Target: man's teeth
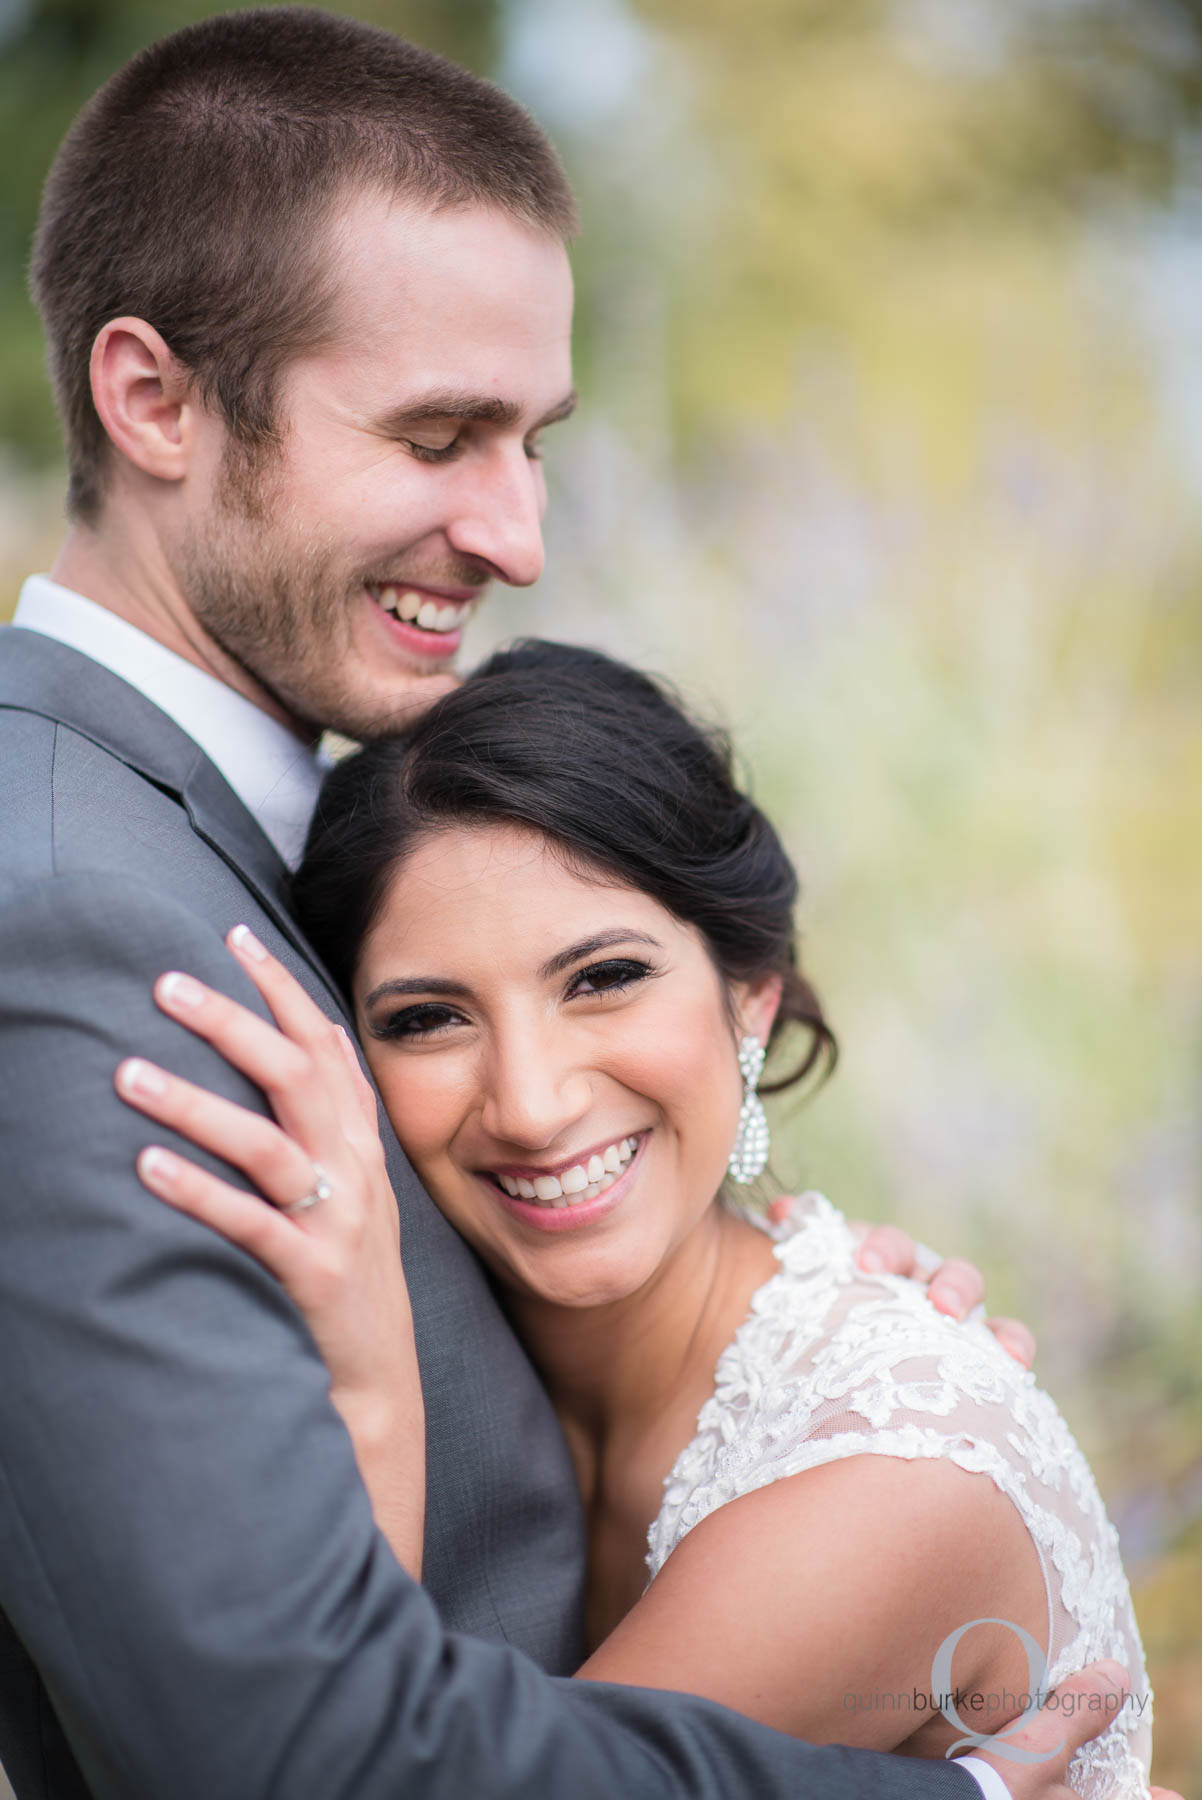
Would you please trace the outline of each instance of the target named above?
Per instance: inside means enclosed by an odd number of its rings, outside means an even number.
[[[466,623],[475,602],[471,601],[441,603],[428,599],[423,600],[418,593],[386,584],[378,590],[379,603],[384,610],[404,622],[416,624],[420,629],[446,634]]]
[[[631,1159],[638,1147],[638,1137],[630,1137],[618,1141],[590,1157],[587,1162],[575,1165],[557,1176],[539,1175],[532,1179],[499,1175],[496,1179],[509,1195],[546,1206],[564,1207],[594,1199],[611,1186]]]

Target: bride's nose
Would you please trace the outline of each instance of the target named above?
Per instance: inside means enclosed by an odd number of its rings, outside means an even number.
[[[497,1035],[485,1070],[481,1122],[492,1138],[533,1152],[549,1148],[588,1111],[593,1093],[588,1071],[570,1053],[569,1035],[549,1025],[528,1024]]]

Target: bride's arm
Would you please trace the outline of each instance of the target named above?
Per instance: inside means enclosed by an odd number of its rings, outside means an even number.
[[[1005,1620],[1045,1642],[1048,1612],[1037,1554],[1017,1511],[986,1476],[966,1473],[951,1463],[862,1454],[787,1477],[719,1507],[682,1538],[645,1594],[578,1672],[582,1678],[686,1691],[712,1699],[806,1740],[893,1750],[926,1726],[924,1742],[909,1747],[938,1756],[959,1736],[931,1706],[933,1662],[944,1639],[973,1620]],[[992,1733],[1021,1710],[1014,1700],[1030,1687],[1026,1652],[1016,1630],[985,1625],[966,1635],[955,1655],[954,1675],[966,1728]]]
[[[229,1184],[160,1144],[143,1150],[137,1165],[141,1180],[159,1197],[240,1245],[280,1280],[302,1312],[331,1374],[331,1399],[347,1426],[377,1523],[405,1568],[421,1577],[425,1490],[424,1414],[409,1298],[401,1262],[399,1217],[377,1129],[376,1103],[347,1034],[325,1017],[283,967],[241,926],[226,941],[263,996],[277,1027],[188,976],[168,973],[155,984],[155,1001],[174,1018],[205,1039],[266,1093],[276,1124],[134,1057],[118,1068],[115,1085],[123,1100],[244,1174],[258,1194]],[[295,1204],[320,1193],[313,1204]]]

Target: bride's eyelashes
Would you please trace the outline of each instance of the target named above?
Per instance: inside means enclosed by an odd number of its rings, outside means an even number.
[[[629,958],[614,958],[591,964],[575,972],[568,986],[567,997],[578,995],[616,995],[655,975],[657,971],[652,965],[642,960]]]
[[[424,1001],[408,1005],[375,1020],[368,1029],[372,1038],[385,1041],[418,1040],[428,1041],[447,1034],[460,1025],[470,1023],[463,1012],[442,1002]],[[590,964],[572,974],[564,990],[564,1000],[590,999],[598,1000],[621,995],[659,973],[652,965],[638,958],[611,958]]]
[[[462,1014],[445,1004],[427,1002],[406,1007],[373,1022],[368,1029],[373,1038],[393,1041],[406,1038],[431,1038],[452,1029],[456,1024],[464,1022]]]

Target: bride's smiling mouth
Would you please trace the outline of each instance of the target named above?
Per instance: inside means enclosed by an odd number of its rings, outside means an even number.
[[[566,1163],[557,1164],[553,1170],[513,1165],[480,1172],[480,1177],[509,1214],[539,1229],[556,1231],[589,1224],[612,1209],[630,1189],[651,1131],[645,1130],[608,1141]]]

